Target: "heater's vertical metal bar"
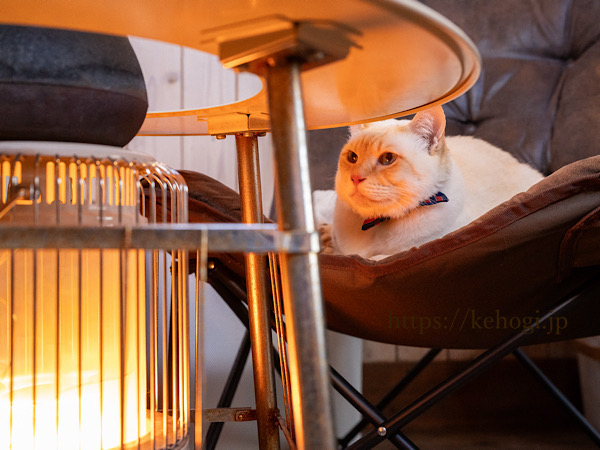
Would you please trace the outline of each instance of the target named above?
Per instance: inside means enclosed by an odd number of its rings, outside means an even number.
[[[171,351],[171,394],[172,422],[171,420],[174,443],[179,439],[178,433],[177,422],[178,411],[177,404],[178,398],[177,387],[178,383],[177,372],[177,357],[178,335],[177,331],[178,327],[177,321],[178,317],[178,305],[174,279],[172,277],[171,282]],[[175,253],[172,249],[170,252],[172,267],[175,263],[176,259]]]
[[[171,258],[171,358],[171,377],[172,399],[172,425],[174,441],[176,444],[182,436],[181,407],[181,389],[182,385],[181,370],[182,357],[181,348],[181,334],[182,330],[181,315],[181,303],[180,292],[178,281],[180,276],[179,269],[179,251],[173,248],[170,250]],[[163,176],[167,188],[171,223],[176,223],[179,210],[178,199],[176,185],[167,170],[161,167]]]
[[[15,254],[16,250],[10,250],[10,269],[11,277],[9,310],[7,315],[8,319],[9,335],[9,361],[14,361],[14,318],[15,292]],[[13,412],[14,406],[14,364],[9,364],[9,397],[10,417],[9,421],[10,433],[10,441],[12,445],[14,438],[14,433],[13,429],[14,421]]]
[[[152,251],[152,300],[151,300],[153,311],[151,315],[152,321],[151,327],[152,327],[151,333],[152,345],[151,355],[153,364],[151,370],[151,384],[152,388],[151,395],[151,436],[153,440],[153,450],[156,450],[156,412],[159,406],[159,376],[158,365],[159,353],[158,349],[159,331],[159,322],[158,318],[159,310],[159,250]]]
[[[178,290],[179,290],[180,314],[181,321],[180,322],[180,345],[181,363],[179,373],[179,378],[181,383],[179,388],[181,401],[180,408],[182,434],[182,438],[187,435],[188,415],[186,406],[187,402],[186,398],[188,394],[186,387],[185,377],[188,372],[187,360],[189,356],[186,351],[188,343],[188,337],[186,332],[188,324],[186,319],[187,315],[187,310],[186,306],[187,296],[185,292],[185,288],[184,277],[188,276],[186,268],[187,255],[185,251],[179,249]]]
[[[257,420],[259,444],[261,449],[276,449],[280,448],[279,431],[276,420],[277,408],[270,320],[270,306],[268,302],[266,279],[267,262],[265,256],[250,253],[245,255],[249,319],[252,348],[252,357],[257,414]],[[242,223],[263,223],[263,217],[260,178],[260,169],[258,149],[258,140],[256,134],[252,132],[241,134],[235,134],[236,142],[238,166],[238,176],[242,205]]]
[[[195,399],[194,403],[195,413],[194,428],[195,432],[194,441],[194,446],[195,450],[200,450],[202,446],[202,408],[203,382],[204,332],[203,320],[205,285],[207,281],[208,238],[206,230],[202,230],[201,239],[201,247],[196,254],[196,286],[195,319]]]
[[[32,397],[33,401],[32,422],[34,445],[35,447],[35,440],[37,424],[37,349],[38,294],[38,273],[37,269],[38,259],[38,250],[33,250],[33,284],[32,288],[33,292],[32,319],[33,328],[32,333],[32,340],[33,344],[32,353]],[[40,157],[36,155],[34,163],[32,191],[30,195],[33,205],[33,220],[36,225],[39,221],[39,206],[37,201],[39,190],[39,173]]]
[[[189,385],[190,383],[190,338],[189,334],[190,324],[189,313],[190,315],[189,298],[189,287],[188,283],[189,273],[189,255],[187,251],[184,250],[182,260],[183,265],[182,272],[182,282],[184,314],[183,313],[184,323],[184,356],[183,360],[184,364],[184,369],[182,373],[184,380],[184,407],[185,415],[186,435],[188,434],[190,425],[190,397],[191,393]]]
[[[162,354],[162,399],[163,421],[163,434],[165,441],[165,446],[169,446],[168,435],[169,437],[168,421],[169,401],[168,378],[168,361],[167,357],[168,347],[168,324],[167,281],[166,269],[167,265],[167,259],[166,250],[161,250],[162,262],[161,270],[162,276],[162,340],[161,344]]]
[[[120,442],[122,448],[125,442],[125,373],[126,325],[126,294],[127,292],[125,284],[126,284],[124,273],[125,268],[124,261],[126,266],[126,250],[120,249],[119,254],[119,318],[120,328],[119,332],[120,338],[120,365],[119,370],[120,374],[119,381],[120,408]]]
[[[60,275],[59,271],[60,265],[60,250],[56,250],[56,305],[55,316],[56,320],[55,341],[55,347],[56,351],[55,360],[55,379],[56,423],[56,443],[58,449],[59,447],[59,433],[60,411],[59,403],[60,389],[60,329],[61,325],[60,314]],[[58,155],[55,159],[55,199],[54,199],[56,207],[56,225],[60,224],[60,187],[61,183],[60,168],[61,161]]]
[[[99,401],[100,423],[100,448],[102,448],[104,414],[104,368],[103,364],[104,352],[104,328],[103,324],[104,296],[104,250],[99,249],[99,265],[98,269],[99,281],[99,294],[98,317],[99,345],[99,364],[98,368],[99,376]]]
[[[32,188],[32,192],[30,192],[30,199],[32,200],[33,208],[33,220],[35,224],[39,224],[39,201],[42,201],[41,197],[40,186],[40,177],[39,173],[40,165],[40,155],[36,155],[34,163],[34,170]]]
[[[34,446],[35,448],[35,444],[37,413],[37,354],[36,350],[37,346],[36,344],[37,336],[37,297],[38,293],[37,278],[37,259],[38,251],[36,250],[32,250],[33,256],[32,279],[33,279],[32,292],[33,297],[32,302],[32,362],[32,405],[33,409],[32,414],[32,425]]]
[[[319,266],[317,252],[300,254],[282,254],[280,259],[288,341],[295,408],[294,417],[298,448],[325,450],[335,448],[329,388],[329,378],[325,348],[325,333],[323,304],[321,292]],[[278,219],[280,229],[285,230],[315,231],[308,165],[308,159],[300,74],[301,62],[293,58],[278,58],[272,57],[266,66],[266,78],[273,142],[275,150],[275,164],[278,187],[277,191]]]
[[[295,440],[295,432],[293,422],[292,395],[289,368],[289,362],[287,354],[287,344],[285,334],[284,312],[283,310],[280,285],[280,278],[278,270],[277,256],[273,253],[269,253],[269,260],[273,297],[274,313],[277,332],[281,373],[282,387],[285,407],[286,425],[289,431],[291,438]]]
[[[136,378],[136,401],[137,433],[136,438],[137,444],[137,448],[141,449],[141,420],[146,420],[141,417],[140,411],[141,395],[141,377],[142,371],[140,349],[140,330],[141,332],[140,319],[145,321],[145,307],[144,310],[144,317],[142,318],[140,304],[141,298],[140,293],[141,271],[142,263],[140,259],[140,254],[141,250],[133,250],[135,265],[135,288],[134,290],[136,314],[136,320],[135,324],[136,366],[135,374]],[[127,177],[128,185],[126,206],[135,206],[135,224],[139,225],[139,220],[138,216],[140,209],[139,198],[139,175],[137,170],[131,162],[127,172]]]
[[[14,357],[14,328],[13,319],[15,299],[14,287],[15,285],[15,250],[10,250],[10,298],[8,302],[7,320],[8,324],[9,354],[9,361],[13,361]],[[9,424],[10,442],[13,443],[13,425],[14,419],[13,415],[14,393],[14,369],[13,364],[9,364]],[[10,192],[10,179],[9,184],[6,190],[6,197],[8,197]],[[3,188],[4,186],[4,179],[3,181]]]
[[[140,333],[141,329],[140,324],[140,320],[145,320],[145,312],[143,319],[141,316],[141,310],[140,305],[141,297],[140,293],[141,271],[140,250],[135,250],[134,252],[136,271],[135,296],[136,314],[136,325],[135,329],[136,335],[136,372],[136,390],[137,432],[137,444],[138,450],[141,446],[141,421],[146,419],[141,416],[140,406],[141,402],[141,375],[143,371],[141,364],[140,345]]]
[[[161,250],[162,258],[162,276],[163,280],[162,293],[162,326],[163,330],[162,339],[162,371],[163,375],[162,380],[163,402],[163,435],[165,439],[165,446],[169,446],[169,429],[167,420],[169,412],[169,366],[167,358],[168,348],[168,325],[167,280],[167,250]],[[163,221],[166,221],[166,214],[163,214]],[[163,200],[165,200],[165,193],[163,190]]]
[[[149,362],[147,366],[149,370],[148,385],[149,383],[149,405],[150,427],[150,437],[152,450],[156,449],[155,411],[157,404],[157,400],[156,395],[157,391],[156,376],[156,351],[157,321],[156,297],[157,293],[155,289],[155,282],[157,274],[153,269],[150,274],[151,278],[150,283],[149,310],[148,314],[149,320],[149,330],[148,337],[149,341],[148,345],[149,351]],[[155,264],[155,252],[152,252],[150,261],[153,268]]]
[[[119,293],[120,301],[119,305],[120,333],[120,417],[120,439],[121,447],[125,445],[126,417],[126,403],[125,390],[126,382],[125,378],[126,364],[127,332],[128,320],[127,315],[128,293],[129,292],[127,270],[129,266],[129,252],[127,242],[119,251],[119,284],[120,288]],[[123,188],[123,181],[117,161],[113,162],[113,181],[115,193],[113,200],[118,212],[118,224],[123,222],[122,204]]]
[[[181,287],[181,259],[182,255],[180,250],[173,250],[173,254],[176,256],[171,263],[173,269],[171,275],[171,285],[175,293],[173,298],[177,303],[177,340],[172,340],[176,350],[173,353],[173,358],[178,361],[174,366],[177,370],[177,380],[174,385],[177,395],[173,403],[177,405],[177,410],[173,409],[173,418],[177,426],[177,442],[184,436],[183,387],[183,313],[182,307],[183,303]],[[171,222],[176,224],[179,211],[179,197],[176,183],[167,175],[171,188]]]
[[[158,403],[158,391],[157,376],[158,368],[157,364],[158,346],[158,278],[158,251],[156,250],[149,253],[151,261],[149,307],[148,318],[149,316],[149,332],[148,336],[149,360],[148,367],[150,372],[148,379],[150,393],[149,398],[150,430],[150,437],[152,450],[155,450],[157,442],[155,423],[156,417],[156,410]],[[148,218],[150,223],[156,223],[156,187],[155,182],[147,167],[145,179],[148,184],[148,194],[150,199],[147,208]],[[144,195],[142,203],[145,208],[146,200],[146,196]]]
[[[189,344],[189,299],[188,280],[189,274],[188,266],[189,256],[187,250],[180,250],[180,276],[179,280],[181,295],[182,327],[182,351],[183,353],[181,375],[182,383],[181,387],[182,395],[182,413],[184,436],[187,436],[189,429],[190,413],[189,402],[190,401],[189,380],[190,369],[189,364],[190,353]],[[187,187],[181,176],[172,171],[174,179],[174,184],[178,192],[177,196],[178,200],[178,214],[176,218],[176,222],[183,223],[187,223]]]
[[[104,168],[98,160],[96,163],[98,184],[98,200],[97,198],[98,206],[98,216],[99,224],[102,225],[104,218],[104,211],[105,189],[105,180],[104,178],[106,173]]]
[[[79,443],[81,446],[82,414],[82,372],[83,368],[82,359],[82,315],[83,295],[82,290],[83,274],[82,249],[77,250],[77,258],[78,262],[77,267],[78,272],[77,277],[78,287],[77,291],[78,295],[77,301],[78,305],[77,345],[78,359],[78,372],[77,376],[78,380],[78,436]],[[78,225],[82,226],[83,208],[83,182],[81,170],[81,160],[76,158],[76,173],[77,179],[75,184],[76,188],[77,216]]]
[[[157,385],[156,381],[157,373],[156,361],[157,357],[156,349],[157,343],[157,308],[156,299],[157,293],[156,288],[157,278],[157,273],[155,270],[155,266],[156,251],[150,253],[151,270],[150,275],[151,279],[149,284],[150,290],[148,305],[149,328],[148,337],[149,361],[147,366],[149,370],[148,382],[149,386],[149,405],[150,427],[150,439],[152,444],[152,450],[156,450],[156,438],[155,421],[156,415],[155,410],[157,406]]]
[[[176,250],[176,262],[173,262],[174,270],[172,277],[172,282],[175,286],[176,293],[175,297],[177,304],[177,335],[176,348],[177,352],[173,355],[177,357],[177,363],[175,366],[177,375],[176,388],[178,396],[177,397],[177,417],[182,420],[177,419],[178,427],[178,433],[181,432],[181,435],[178,434],[178,441],[183,435],[183,412],[182,407],[183,399],[182,395],[183,381],[182,376],[183,356],[182,345],[183,347],[182,336],[183,328],[182,321],[183,317],[182,312],[182,308],[181,287],[179,283],[181,275],[181,269],[180,264],[181,252]]]
[[[175,444],[179,438],[178,419],[179,410],[177,406],[178,398],[178,379],[177,375],[178,365],[178,342],[179,334],[177,321],[179,313],[176,284],[175,280],[178,278],[171,276],[171,315],[171,332],[170,330],[171,346],[170,350],[171,356],[170,361],[171,365],[170,369],[171,395],[171,406],[172,414],[171,427]],[[167,205],[170,204],[170,211],[176,211],[176,204],[174,201],[174,190],[170,179],[164,172],[163,175],[166,196],[164,203],[165,210],[164,213],[164,222],[168,222]],[[176,264],[177,258],[175,249],[170,249],[172,273],[176,268]],[[172,223],[174,220],[174,215],[172,212],[170,216]]]
[[[145,296],[142,296],[140,290],[140,283],[145,282],[145,276],[141,273],[145,268],[145,255],[141,250],[136,251],[137,261],[137,273],[136,294],[137,316],[136,344],[137,366],[137,399],[136,408],[138,412],[138,449],[141,448],[142,425],[142,421],[145,421],[145,416],[141,415],[140,404],[146,404],[146,393],[141,391],[141,375],[145,372],[147,365],[146,361],[146,367],[142,366],[140,350],[141,345],[140,338],[140,333],[143,329],[145,337],[145,328],[144,326],[146,318],[146,307],[143,308],[144,312],[142,316],[140,309],[140,302],[145,301]],[[142,324],[139,323],[143,320]]]
[[[99,338],[99,399],[100,421],[100,448],[103,448],[103,438],[104,430],[103,426],[104,410],[104,402],[103,398],[104,392],[103,386],[104,382],[103,364],[104,348],[104,329],[103,324],[104,294],[104,250],[99,248],[99,265],[98,269],[99,279],[99,299],[98,316]],[[98,219],[100,225],[103,225],[105,181],[104,180],[105,171],[101,167],[99,161],[96,161],[97,193]]]
[[[55,200],[56,225],[60,224],[61,219],[60,214],[61,210],[60,205],[60,190],[62,177],[60,175],[60,169],[61,161],[59,156],[56,156],[55,159]]]
[[[78,435],[81,436],[82,422],[82,376],[83,367],[82,360],[82,308],[83,304],[82,281],[82,272],[83,268],[82,255],[82,251],[80,248],[77,252],[78,281],[78,297],[77,301],[78,305],[77,314],[78,314],[77,337],[78,369],[77,379],[78,391]]]
[[[162,376],[163,408],[163,434],[165,441],[165,447],[169,447],[169,434],[168,423],[169,401],[168,378],[168,361],[167,357],[168,349],[168,324],[167,319],[168,315],[167,290],[167,254],[166,250],[161,250],[162,258],[162,278],[163,283],[162,290],[162,326],[163,330],[162,337]],[[167,223],[167,201],[166,184],[161,179],[160,183],[161,187],[162,213],[161,219],[163,223]]]
[[[185,343],[184,338],[184,305],[183,282],[183,265],[184,255],[182,250],[174,250],[177,256],[172,265],[176,268],[172,277],[172,283],[176,283],[175,289],[176,293],[177,306],[177,356],[178,362],[176,366],[177,370],[178,411],[177,417],[179,417],[178,424],[178,428],[181,433],[179,439],[184,437],[186,432],[185,427],[184,392],[184,384],[183,375],[185,367],[184,358],[184,347]],[[172,223],[177,223],[180,212],[180,195],[177,182],[169,176],[171,184],[172,214]]]
[[[174,443],[178,442],[179,436],[179,410],[178,406],[179,394],[179,380],[178,376],[179,364],[179,325],[178,321],[179,317],[179,303],[177,287],[176,285],[177,275],[171,277],[171,368],[172,412],[172,428]],[[168,200],[171,206],[170,211],[177,211],[176,198],[171,180],[163,174],[168,195]],[[177,252],[174,248],[170,250],[172,272],[177,269]],[[171,222],[174,222],[174,215],[171,213]]]

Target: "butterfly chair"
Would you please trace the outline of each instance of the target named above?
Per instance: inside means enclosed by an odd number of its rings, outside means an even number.
[[[370,448],[386,438],[399,447],[414,447],[400,429],[421,413],[511,352],[563,403],[599,446],[600,436],[521,350],[521,346],[600,335],[600,164],[598,132],[600,122],[600,2],[589,0],[546,0],[490,2],[467,0],[428,0],[423,2],[447,16],[471,37],[482,53],[483,69],[478,83],[466,94],[443,107],[447,117],[447,134],[473,135],[497,145],[548,175],[543,181],[492,210],[470,224],[438,240],[376,262],[355,256],[319,255],[327,325],[330,330],[378,342],[432,349],[378,406],[371,405],[332,369],[333,384],[375,427],[349,448]],[[482,349],[482,353],[461,371],[387,419],[380,410],[434,358],[439,349]],[[183,171],[190,189],[190,219],[201,222],[240,222],[240,206],[238,194],[204,175]],[[210,282],[246,323],[243,257],[233,254],[212,255]],[[309,149],[317,163],[313,165],[313,188],[332,188],[338,154],[347,134],[345,130],[323,130],[309,133]],[[346,446],[359,428],[339,441]]]

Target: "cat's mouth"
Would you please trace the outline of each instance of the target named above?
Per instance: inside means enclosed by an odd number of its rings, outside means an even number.
[[[359,189],[359,187],[355,187],[354,191],[350,192],[350,198],[356,201],[361,201],[372,204],[380,204],[389,203],[390,199],[388,195],[381,195],[381,193],[374,193],[364,189]]]
[[[350,198],[355,201],[359,201],[371,203],[375,202],[376,203],[377,201],[373,199],[364,193],[359,191],[360,190],[356,189],[350,194]]]
[[[347,195],[345,202],[359,215],[364,218],[373,217],[390,217],[397,218],[405,215],[411,210],[417,207],[417,204],[413,205],[414,198],[409,195],[400,198],[396,195],[389,193],[385,195],[381,193],[374,193],[366,192],[362,189],[355,189]]]
[[[373,210],[373,208],[384,208],[391,203],[389,198],[385,197],[383,198],[379,197],[375,198],[367,193],[361,191],[357,189],[351,193],[349,197],[350,201],[354,206],[358,208],[363,209]]]

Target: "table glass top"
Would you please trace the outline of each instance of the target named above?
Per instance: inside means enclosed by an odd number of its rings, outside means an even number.
[[[328,128],[404,115],[448,101],[462,94],[473,85],[479,75],[480,59],[476,47],[461,30],[442,16],[412,0],[306,0],[301,2],[274,0],[219,0],[218,6],[211,0],[136,0],[132,1],[102,0],[4,0],[0,12],[0,20],[5,23],[57,27],[113,34],[132,35],[174,43],[218,55],[220,43],[234,33],[252,32],[253,27],[263,27],[273,19],[296,22],[327,23],[349,30],[352,41],[356,44],[345,59],[302,72],[302,80],[306,121],[308,129]],[[149,135],[189,135],[208,134],[208,121],[211,117],[231,113],[243,113],[265,118],[268,128],[268,106],[264,88],[256,95],[243,101],[223,106],[200,105],[196,108],[178,111],[150,112],[139,134]]]

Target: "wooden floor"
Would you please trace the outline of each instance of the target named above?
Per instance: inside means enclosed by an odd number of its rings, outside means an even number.
[[[588,449],[598,448],[548,393],[513,359],[507,359],[458,390],[403,428],[404,434],[422,449],[489,449],[493,448],[512,449]],[[431,365],[384,413],[388,416],[417,398],[448,376],[454,374],[464,363],[446,361]],[[398,363],[371,363],[364,366],[363,393],[372,402],[381,397],[411,365]],[[572,359],[539,361],[540,367],[578,408],[581,402],[576,362]],[[388,443],[383,443],[375,448],[382,450],[396,448]]]
[[[452,449],[469,450],[473,449],[536,450],[597,449],[589,437],[577,429],[567,428],[557,430],[509,432],[476,430],[453,432],[436,430],[429,433],[413,433],[408,436],[422,450],[433,449]],[[374,447],[378,450],[396,449],[396,447],[387,442]]]

